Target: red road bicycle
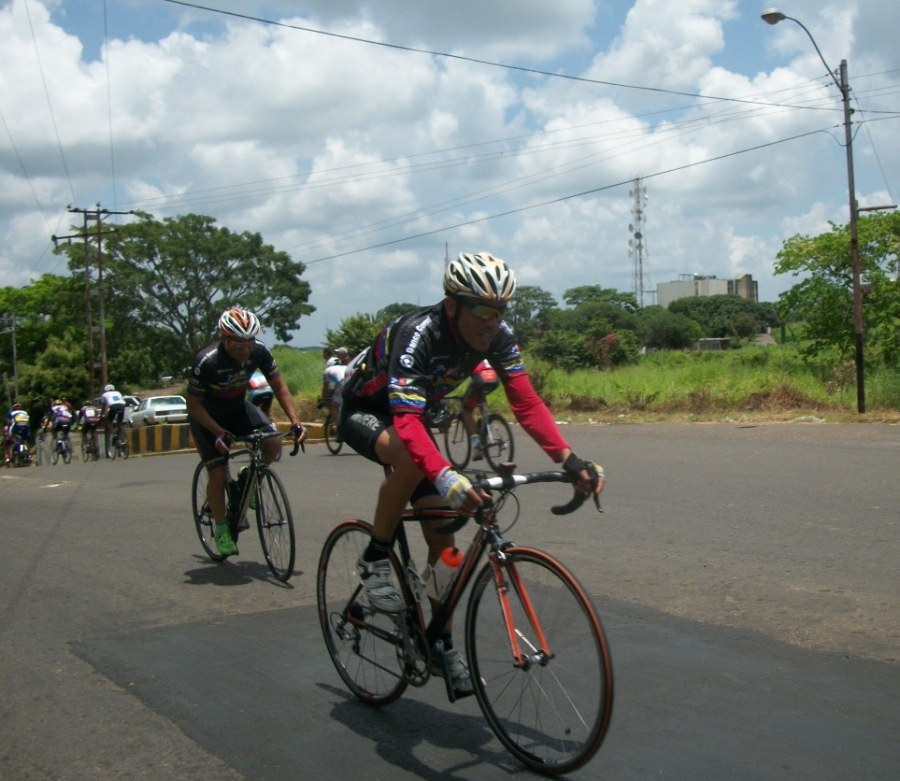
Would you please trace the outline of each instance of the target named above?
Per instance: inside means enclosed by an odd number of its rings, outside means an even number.
[[[390,556],[395,578],[407,603],[402,613],[387,613],[370,608],[356,572],[356,562],[372,535],[370,523],[351,519],[338,524],[327,538],[320,557],[317,576],[317,605],[327,650],[341,678],[353,694],[371,705],[386,705],[398,699],[409,685],[422,686],[429,680],[437,660],[433,651],[447,622],[470,585],[463,636],[476,698],[489,725],[506,749],[531,770],[554,775],[569,772],[587,763],[600,747],[609,726],[613,702],[612,662],[603,628],[587,594],[566,567],[545,552],[508,541],[497,522],[500,511],[512,501],[518,519],[518,500],[512,492],[516,487],[541,482],[573,483],[573,476],[560,471],[514,474],[510,463],[496,476],[479,475],[474,484],[493,497],[475,514],[476,532],[461,564],[426,622],[427,600],[423,598],[423,580],[413,562],[403,523],[399,525]],[[439,530],[450,534],[470,521],[450,510],[406,511],[403,521],[440,520],[447,524]],[[551,509],[556,516],[573,512],[586,498],[578,492],[567,505]],[[445,668],[443,674],[451,703],[456,697]]]

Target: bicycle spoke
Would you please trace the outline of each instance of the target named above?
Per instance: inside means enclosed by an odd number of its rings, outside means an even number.
[[[279,477],[267,468],[258,479],[257,490],[257,523],[262,547],[268,564],[274,576],[281,581],[287,581],[293,573],[295,554],[295,534],[291,510],[287,496]]]
[[[365,702],[377,705],[389,704],[401,696],[408,683],[403,679],[404,663],[398,653],[397,624],[398,618],[369,608],[356,571],[357,560],[367,545],[371,534],[371,527],[359,521],[346,521],[333,530],[326,541],[319,562],[317,580],[317,600],[320,622],[329,654],[340,676],[353,694]]]
[[[542,773],[566,773],[586,763],[599,748],[610,722],[613,695],[611,662],[603,630],[589,601],[572,576],[548,555],[529,549],[513,548],[501,572],[506,589],[498,596],[490,566],[481,571],[473,590],[466,625],[467,652],[479,703],[492,729],[509,751],[527,766]],[[507,608],[518,658],[514,654],[503,608]]]

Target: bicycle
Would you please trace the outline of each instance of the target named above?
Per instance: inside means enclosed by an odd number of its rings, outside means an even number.
[[[226,486],[227,518],[232,538],[237,543],[239,532],[250,528],[246,517],[255,491],[255,514],[259,537],[267,564],[274,577],[284,583],[292,576],[295,559],[295,532],[289,500],[280,478],[262,458],[262,443],[269,439],[283,436],[282,432],[265,430],[234,438],[234,442],[246,444],[248,448],[228,453],[226,457]],[[207,485],[208,479],[206,465],[202,462],[196,466],[192,486],[192,504],[195,527],[203,548],[213,561],[219,562],[227,558],[219,553],[215,543],[215,520],[211,514],[207,498]],[[229,461],[246,456],[249,460],[246,469],[239,470],[239,479],[232,479]],[[290,455],[295,456],[302,445],[296,444]]]
[[[569,772],[588,762],[600,747],[610,723],[613,700],[613,677],[611,659],[603,628],[586,592],[560,562],[538,549],[517,546],[502,535],[497,516],[511,496],[516,503],[516,522],[520,503],[512,492],[516,486],[542,482],[573,482],[575,478],[561,471],[513,474],[514,465],[508,463],[497,477],[480,474],[474,485],[493,497],[475,513],[476,531],[462,563],[433,607],[430,621],[426,624],[423,609],[423,580],[413,562],[403,522],[398,527],[389,559],[407,606],[402,613],[387,613],[370,608],[356,572],[356,562],[372,536],[372,525],[360,520],[346,520],[336,526],[325,541],[317,569],[317,606],[326,647],[340,677],[357,698],[376,706],[391,704],[410,686],[422,686],[431,678],[434,663],[441,663],[449,701],[457,699],[441,651],[439,636],[470,584],[463,635],[476,699],[492,731],[508,751],[529,769],[553,775]],[[460,529],[469,519],[447,510],[405,511],[403,521],[443,519],[447,524],[438,530],[447,533]],[[586,498],[577,492],[568,505],[551,508],[557,516],[573,512]],[[476,572],[480,559],[486,555],[487,562]]]
[[[8,467],[16,468],[30,465],[32,461],[32,457],[28,443],[19,434],[15,434],[11,439],[10,443]]]
[[[81,452],[83,461],[93,460],[95,461],[99,459],[99,444],[96,426],[91,426],[86,430],[82,427],[81,436]]]
[[[322,399],[318,399],[318,405],[325,404],[325,415],[323,423],[323,434],[327,448],[334,455],[338,455],[342,449],[343,441],[339,438],[337,421],[332,421],[330,405],[330,401]]]
[[[119,456],[126,460],[130,454],[130,447],[128,439],[125,432],[123,423],[120,419],[114,427],[107,421],[105,425],[105,452],[106,458],[114,460]]]
[[[476,434],[480,436],[482,452],[492,469],[496,472],[501,463],[514,461],[514,440],[510,426],[500,413],[489,413],[486,402],[483,396],[476,409],[477,413],[475,423]],[[472,453],[471,437],[464,426],[461,397],[451,397],[459,407],[450,415],[443,433],[445,450],[450,461],[456,469],[461,470],[468,466]]]
[[[61,456],[65,464],[70,464],[72,456],[72,450],[71,443],[69,439],[69,430],[67,426],[59,429],[54,439],[51,457],[53,465],[57,465]]]

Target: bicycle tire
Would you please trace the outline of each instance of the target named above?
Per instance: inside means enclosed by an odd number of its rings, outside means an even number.
[[[531,770],[551,776],[569,772],[587,763],[600,747],[609,726],[613,701],[613,679],[611,659],[602,625],[586,593],[564,566],[548,555],[532,548],[507,548],[501,573],[514,627],[507,627],[494,581],[494,572],[491,561],[480,571],[473,585],[466,617],[466,648],[477,701],[493,732],[510,753]],[[529,601],[549,647],[549,653],[529,665],[513,664],[510,637],[517,637],[522,651],[538,656],[542,642],[526,616],[523,605]]]
[[[487,426],[490,436],[482,436],[482,444],[484,455],[493,470],[498,472],[498,466],[505,462],[512,462],[514,458],[514,442],[511,428],[503,416],[498,413],[491,413],[488,417]]]
[[[60,452],[58,440],[54,439],[53,445],[53,449],[51,455],[51,460],[53,465],[57,465],[59,461],[60,456]]]
[[[328,449],[333,455],[339,455],[343,444],[342,440],[336,439],[337,433],[337,426],[330,422],[330,414],[325,417],[323,428],[325,442]]]
[[[444,433],[444,444],[448,459],[456,469],[461,470],[468,465],[471,453],[471,440],[465,428],[461,413],[456,413],[449,420]]]
[[[114,432],[111,438],[111,442],[107,449],[107,453],[108,457],[115,461],[119,454],[118,434]]]
[[[256,510],[257,524],[261,545],[269,568],[276,579],[285,583],[293,573],[296,552],[295,541],[295,532],[290,505],[285,489],[278,475],[266,467],[257,474],[257,491]]]
[[[82,433],[81,440],[81,453],[83,462],[87,462],[89,460],[91,453],[90,454],[89,442],[88,438]]]
[[[401,619],[397,616],[373,610],[369,607],[356,571],[357,560],[368,545],[372,532],[371,525],[363,521],[349,520],[341,523],[332,530],[325,542],[319,560],[317,574],[317,603],[320,623],[328,653],[340,677],[351,692],[362,701],[375,706],[387,705],[397,700],[407,688],[409,682],[403,677],[404,664],[396,644],[385,637],[397,635],[396,621]],[[396,582],[400,583],[400,569],[393,551],[390,556]],[[360,627],[348,621],[348,614],[365,625]]]
[[[118,440],[121,454],[124,459],[128,459],[130,454],[130,445],[125,430],[120,428],[118,435]]]
[[[208,473],[203,463],[197,463],[192,482],[192,508],[195,527],[202,546],[207,554],[213,561],[220,562],[227,558],[219,554],[215,541],[215,521],[211,513],[207,498]]]
[[[64,442],[64,447],[62,455],[65,464],[69,464],[72,459],[72,453],[73,451],[68,437]]]

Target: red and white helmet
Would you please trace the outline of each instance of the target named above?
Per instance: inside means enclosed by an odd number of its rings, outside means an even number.
[[[516,287],[515,277],[504,261],[485,252],[475,254],[462,253],[446,267],[444,278],[444,289],[447,295],[472,297],[489,302],[506,304],[513,298]]]
[[[251,340],[259,333],[261,326],[257,316],[252,312],[238,308],[232,308],[225,311],[219,319],[219,329],[222,336],[239,340]]]

